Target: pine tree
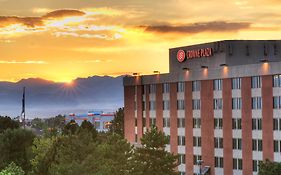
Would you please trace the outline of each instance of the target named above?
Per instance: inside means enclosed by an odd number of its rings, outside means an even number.
[[[142,146],[138,148],[136,148],[135,153],[132,160],[132,173],[130,174],[139,175],[174,175],[179,174],[174,169],[178,166],[177,163],[178,156],[168,152],[165,150],[165,146],[169,141],[168,137],[164,135],[165,134],[160,131],[158,131],[157,127],[152,127],[150,131],[146,132],[141,140],[141,144]]]

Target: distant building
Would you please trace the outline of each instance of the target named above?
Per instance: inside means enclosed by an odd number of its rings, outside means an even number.
[[[71,120],[75,120],[76,123],[80,126],[84,120],[91,122],[94,125],[98,132],[107,132],[111,123],[111,122],[114,118],[115,113],[105,113],[102,111],[90,111],[86,114],[77,114],[71,113],[65,116],[66,123],[70,122]]]

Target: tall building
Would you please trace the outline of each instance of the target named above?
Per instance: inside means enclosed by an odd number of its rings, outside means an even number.
[[[266,159],[273,161],[281,162],[281,41],[243,40],[229,40],[202,44],[169,49],[169,73],[160,75],[157,71],[152,75],[142,75],[128,76],[124,78],[125,111],[125,137],[132,143],[138,142],[148,128],[155,125],[167,135],[170,136],[170,144],[165,148],[169,151],[180,155],[178,170],[180,175],[186,174],[191,175],[200,171],[198,163],[203,162],[201,168],[210,171],[206,174],[217,175],[250,175],[258,173],[258,166],[260,162]]]

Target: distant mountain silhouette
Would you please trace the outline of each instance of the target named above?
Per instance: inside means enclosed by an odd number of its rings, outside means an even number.
[[[26,87],[26,113],[28,117],[48,117],[60,114],[76,113],[83,112],[85,113],[89,110],[96,110],[94,109],[109,111],[113,111],[123,106],[123,86],[122,82],[123,76],[115,77],[117,78],[106,76],[92,76],[94,77],[82,78],[77,78],[72,84],[62,83],[58,83],[38,78],[23,79],[15,83],[7,82],[0,82],[0,115],[7,115],[15,117],[21,114],[22,87]]]

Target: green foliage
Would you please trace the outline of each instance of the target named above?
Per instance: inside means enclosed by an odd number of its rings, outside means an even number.
[[[4,117],[0,116],[0,133],[3,133],[5,130],[10,129],[15,129],[19,128],[19,122],[13,120],[9,117],[5,116],[7,117]]]
[[[133,169],[131,174],[138,175],[160,175],[158,174],[165,175],[174,175],[178,174],[173,170],[177,167],[177,162],[178,156],[176,156],[166,151],[165,150],[165,144],[168,144],[168,138],[160,131],[155,127],[152,127],[150,131],[146,132],[141,140],[142,147],[136,148],[133,158],[132,163]]]
[[[65,117],[61,115],[58,115],[58,116],[51,118],[45,120],[45,122],[48,128],[55,128],[59,130],[62,130],[64,128],[65,124]]]
[[[21,167],[19,167],[13,162],[11,163],[4,169],[0,172],[0,175],[23,175],[25,174]]]
[[[281,175],[281,163],[273,162],[272,162],[268,160],[264,161],[266,162],[261,162],[259,166],[259,175]]]
[[[36,118],[32,120],[31,123],[31,127],[37,129],[42,130],[46,128],[46,124],[43,120],[39,118]]]
[[[31,169],[30,160],[33,157],[31,147],[35,136],[31,131],[22,129],[15,129],[13,130],[9,129],[5,131],[3,132],[5,133],[0,134],[0,169],[1,169],[7,166],[10,162],[14,162],[21,167],[22,167],[25,172],[29,171]]]
[[[86,120],[84,120],[81,125],[78,132],[80,133],[78,134],[84,133],[82,132],[87,132],[92,134],[93,139],[95,139],[97,137],[98,133],[96,129],[95,128],[92,123]]]
[[[103,175],[129,175],[130,173],[130,166],[129,161],[132,156],[132,146],[124,139],[119,135],[118,134],[114,134],[112,135],[108,135],[106,138],[105,142],[102,143],[97,145],[94,155],[89,155],[85,162],[86,167],[92,169],[90,164],[94,164],[95,170],[87,170],[90,171],[94,174]]]
[[[32,169],[32,174],[36,175],[40,175],[40,174],[44,175],[48,173],[48,168],[50,164],[50,162],[48,156],[49,156],[48,154],[51,150],[53,146],[53,144],[56,138],[55,137],[51,138],[45,137],[47,138],[35,138],[33,143],[32,150],[35,156],[31,161]]]
[[[118,111],[116,111],[115,117],[112,122],[112,125],[110,127],[110,132],[113,133],[118,134],[123,137],[124,137],[124,108],[119,108]]]
[[[63,134],[65,135],[69,135],[73,134],[72,135],[77,133],[79,129],[79,125],[74,121],[76,120],[72,120],[64,126],[63,130]]]

